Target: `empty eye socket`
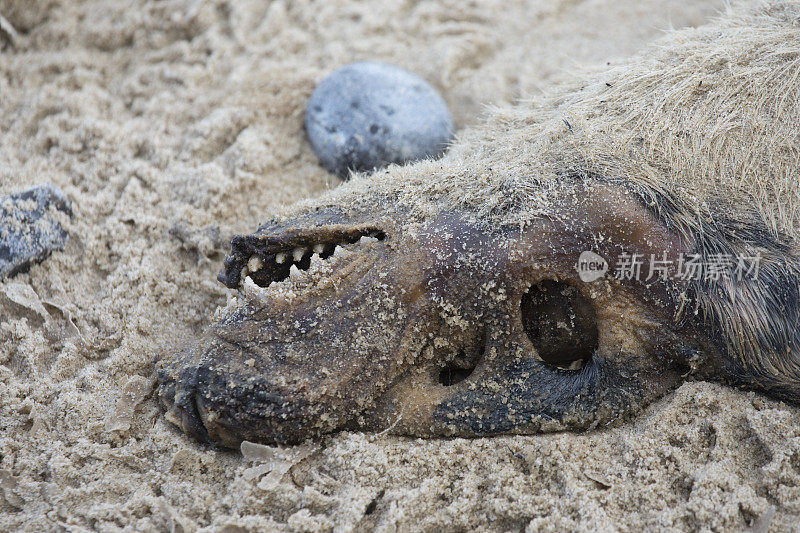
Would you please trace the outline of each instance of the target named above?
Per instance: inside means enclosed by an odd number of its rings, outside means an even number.
[[[579,294],[578,290],[573,286],[551,280],[547,280],[531,286],[523,296],[521,303],[521,313],[523,328],[542,360],[550,364],[563,368],[576,369],[590,359],[598,345],[598,335],[596,313],[590,302]]]

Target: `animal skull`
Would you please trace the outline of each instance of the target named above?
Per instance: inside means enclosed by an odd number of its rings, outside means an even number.
[[[263,226],[253,235],[237,237],[219,280],[239,292],[200,341],[162,373],[162,396],[172,420],[188,433],[204,440],[235,447],[242,439],[284,444],[293,443],[344,427],[417,435],[490,435],[495,433],[594,427],[633,411],[678,383],[698,350],[714,351],[696,328],[674,320],[680,303],[662,278],[619,280],[607,276],[589,283],[581,281],[575,262],[586,249],[610,259],[626,252],[643,257],[642,275],[650,269],[650,256],[675,258],[689,244],[659,225],[655,217],[630,193],[597,179],[573,177],[550,211],[524,226],[487,227],[469,213],[443,212],[431,218],[416,219],[375,197],[374,210],[351,211],[346,204],[321,206],[284,222]]]

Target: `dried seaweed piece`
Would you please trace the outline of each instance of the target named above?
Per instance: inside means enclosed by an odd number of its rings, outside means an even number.
[[[129,378],[115,407],[114,413],[106,420],[106,431],[126,431],[130,429],[136,407],[150,394],[155,384],[154,380],[137,375]]]
[[[260,480],[259,487],[263,490],[269,490],[275,487],[292,467],[319,450],[320,446],[316,444],[306,444],[285,448],[267,446],[247,441],[243,441],[240,446],[242,454],[245,458],[258,463],[244,472],[245,479],[252,480],[260,477],[264,474],[268,474]]]

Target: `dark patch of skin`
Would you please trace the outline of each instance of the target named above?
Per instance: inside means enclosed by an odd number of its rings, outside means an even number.
[[[260,286],[285,275],[274,259],[291,248],[354,241],[364,234],[380,239],[355,245],[349,257],[331,257],[331,273],[288,296],[272,291],[263,299],[242,294],[239,306],[228,312],[190,349],[159,362],[160,397],[171,421],[199,440],[236,447],[242,439],[284,445],[345,428],[424,436],[471,436],[598,427],[634,413],[679,384],[690,373],[704,378],[735,379],[736,369],[717,329],[707,327],[698,315],[678,316],[682,300],[699,289],[689,281],[581,280],[574,267],[580,253],[591,249],[613,263],[621,252],[642,254],[642,273],[648,272],[650,254],[675,261],[679,254],[699,249],[695,237],[667,224],[638,194],[617,183],[583,176],[564,181],[560,203],[524,227],[485,228],[467,213],[445,212],[431,220],[413,221],[376,198],[374,212],[351,213],[343,207],[325,207],[288,222],[264,226],[251,236],[236,237],[220,281],[237,288],[250,258],[256,256],[265,266],[249,277]],[[547,341],[567,343],[556,352],[563,357],[572,341],[597,345],[581,368],[563,368],[538,356],[536,339],[522,303],[530,288],[545,283],[564,289],[557,306],[579,301],[593,309],[580,320],[564,325],[569,334],[548,336]],[[456,380],[440,378],[449,367],[463,370]],[[574,330],[595,327],[595,332]]]
[[[608,376],[608,363],[601,357],[594,357],[580,370],[565,370],[528,358],[513,362],[502,368],[486,383],[502,387],[502,401],[498,401],[498,393],[488,386],[479,386],[472,390],[465,391],[439,405],[434,413],[437,422],[451,427],[454,434],[490,435],[498,433],[538,431],[549,422],[562,421],[569,417],[579,427],[593,427],[602,421],[597,418],[598,407],[614,412],[621,411],[628,405],[637,403],[636,396],[627,394],[635,390],[636,381],[622,369],[616,368],[611,380]],[[595,408],[580,399],[584,397],[596,398],[598,404]]]

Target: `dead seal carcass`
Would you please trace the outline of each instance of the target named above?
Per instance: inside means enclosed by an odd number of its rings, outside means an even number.
[[[796,2],[772,1],[740,9],[705,27],[676,32],[640,56],[591,77],[585,85],[496,113],[484,124],[462,135],[442,160],[392,168],[345,184],[322,198],[298,204],[249,235],[235,237],[220,280],[238,293],[194,346],[159,362],[160,394],[170,420],[195,437],[231,447],[244,440],[287,444],[347,427],[423,436],[452,435],[471,436],[596,427],[636,411],[689,377],[721,381],[790,401],[800,400],[800,278],[798,236],[800,214],[800,6]]]

